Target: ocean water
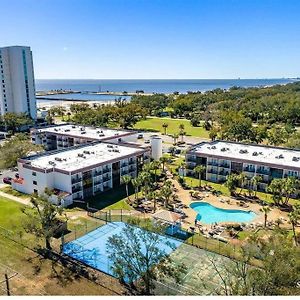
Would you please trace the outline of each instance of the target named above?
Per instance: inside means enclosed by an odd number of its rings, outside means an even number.
[[[84,92],[98,92],[100,91],[121,92],[125,91],[130,92],[134,92],[137,90],[142,90],[146,93],[172,93],[176,91],[181,93],[185,93],[188,91],[204,91],[216,89],[216,88],[227,89],[233,86],[246,87],[255,87],[289,83],[294,81],[291,79],[189,79],[183,80],[179,79],[175,80],[55,80],[36,80],[36,91],[46,91],[59,89],[68,90],[72,90]]]

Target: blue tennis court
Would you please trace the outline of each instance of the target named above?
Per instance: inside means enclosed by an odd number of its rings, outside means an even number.
[[[113,275],[111,268],[112,264],[108,256],[106,248],[106,244],[109,238],[110,237],[116,234],[120,234],[123,229],[126,225],[122,222],[113,222],[105,225],[96,229],[81,237],[71,242],[65,244],[63,248],[63,253],[85,264],[108,274]],[[159,245],[157,246],[161,249],[165,251],[165,253],[170,254],[174,250],[167,244],[172,244],[174,248],[179,247],[182,243],[182,242],[171,237],[161,236]],[[139,231],[143,229],[138,228]],[[152,234],[156,235],[155,233]]]

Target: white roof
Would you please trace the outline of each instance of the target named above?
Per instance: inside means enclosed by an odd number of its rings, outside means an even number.
[[[31,166],[44,169],[52,169],[53,167],[70,172],[93,165],[98,164],[104,163],[108,161],[116,159],[121,160],[127,155],[134,156],[138,153],[142,151],[143,149],[103,143],[99,143],[92,145],[87,145],[83,147],[70,148],[66,150],[61,150],[54,153],[48,155],[34,156],[26,159],[31,162]]]
[[[200,154],[219,156],[225,157],[232,160],[237,159],[252,161],[258,164],[274,164],[287,167],[300,168],[300,151],[283,148],[279,148],[264,146],[249,145],[245,144],[229,142],[221,141],[201,143],[195,146],[191,151]]]
[[[73,125],[68,124],[64,125],[61,125],[37,129],[36,132],[42,132],[65,135],[74,136],[74,137],[90,139],[97,140],[101,140],[105,139],[118,137],[118,135],[130,134],[136,134],[136,132],[127,131],[123,130],[110,129],[106,128],[96,127],[77,125]]]

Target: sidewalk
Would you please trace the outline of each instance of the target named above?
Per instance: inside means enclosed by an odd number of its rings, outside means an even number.
[[[24,199],[22,199],[18,197],[5,193],[1,191],[0,192],[0,196],[4,197],[5,198],[10,199],[14,201],[18,202],[25,205],[30,205],[30,198]]]

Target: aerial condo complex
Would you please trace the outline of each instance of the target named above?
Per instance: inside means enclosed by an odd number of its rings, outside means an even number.
[[[275,178],[282,179],[282,178],[291,177],[299,178],[300,174],[300,151],[291,149],[258,145],[247,144],[224,141],[215,141],[213,142],[203,142],[192,147],[186,154],[186,158],[188,169],[188,173],[194,173],[193,169],[198,165],[205,165],[206,172],[203,178],[209,181],[216,182],[225,182],[228,175],[232,173],[245,173],[248,179],[250,179],[257,175],[262,176],[262,182],[259,183],[257,189],[265,191],[268,184]]]
[[[0,0],[1,17],[0,74],[0,296],[115,296],[213,296],[218,297],[249,296],[300,296],[300,55],[299,46],[300,18],[300,1],[285,0],[235,1],[198,0],[180,1],[99,0],[73,1]]]

